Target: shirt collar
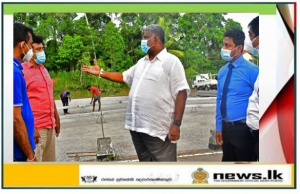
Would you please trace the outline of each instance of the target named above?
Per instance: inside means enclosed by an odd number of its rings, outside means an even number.
[[[166,57],[167,53],[166,48],[164,48],[156,57],[161,61],[164,61],[162,60]]]
[[[160,53],[155,56],[155,58],[151,61],[155,61],[157,59],[160,61],[164,61],[162,60],[166,57],[167,53],[166,48],[164,48]],[[146,55],[144,60],[149,60],[149,56],[147,55]]]
[[[240,63],[241,65],[244,60],[243,55],[242,55],[232,63],[230,64],[234,64],[232,65],[236,68],[239,67]],[[228,62],[228,64],[229,64],[229,63]]]
[[[33,63],[27,62],[26,61],[22,64],[28,67],[26,68],[33,68],[31,67],[36,68],[33,64],[31,64]],[[39,68],[43,68],[44,67],[42,63],[41,65],[40,63]]]
[[[23,67],[19,61],[15,58],[13,58],[14,64],[19,68],[22,70],[23,70]]]

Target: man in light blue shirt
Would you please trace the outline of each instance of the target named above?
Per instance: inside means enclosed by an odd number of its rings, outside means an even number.
[[[224,33],[223,46],[221,50],[221,57],[228,63],[221,68],[218,74],[217,102],[216,113],[216,142],[223,147],[223,156],[222,161],[253,161],[254,145],[254,140],[250,130],[246,123],[247,110],[249,99],[253,91],[255,82],[257,78],[259,70],[257,66],[243,58],[243,50],[245,38],[244,32],[235,29],[233,30],[229,30]]]

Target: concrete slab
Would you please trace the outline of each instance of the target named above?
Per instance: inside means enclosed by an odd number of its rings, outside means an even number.
[[[56,158],[58,162],[73,162],[74,158],[67,157],[69,152],[96,152],[97,148],[97,138],[102,137],[101,128],[101,124],[95,122],[98,117],[89,115],[90,116],[84,116],[69,118],[61,118],[61,134],[56,140]],[[179,153],[184,153],[193,150],[198,152],[200,150],[213,153],[213,150],[208,150],[210,131],[215,129],[215,106],[204,106],[200,108],[197,108],[197,112],[191,112],[191,107],[185,109],[185,111],[181,128],[181,135],[180,139],[177,143],[177,148]],[[128,130],[124,129],[125,115],[125,111],[105,115],[106,122],[104,125],[105,137],[110,137],[117,154],[120,160],[128,158],[136,158],[136,153]],[[119,103],[119,101],[128,101],[127,95],[122,97],[106,97],[102,98],[102,110],[105,111],[111,110],[126,109],[128,103]],[[216,162],[221,160],[222,154],[218,153],[218,154],[189,156],[181,158],[177,161],[214,161]],[[91,102],[89,97],[84,99],[72,99],[70,106],[83,105],[87,105]],[[191,100],[187,101],[188,105],[197,104],[215,104],[215,99],[208,99],[206,100]],[[80,161],[95,161],[96,156],[93,156],[80,158]],[[81,113],[79,108],[77,109],[70,109],[69,112],[73,115]],[[61,107],[62,105],[61,101],[57,100],[56,103],[57,107]],[[92,106],[87,106],[87,112],[91,112]],[[59,114],[63,116],[63,109],[59,110]],[[95,108],[97,111],[97,103]]]

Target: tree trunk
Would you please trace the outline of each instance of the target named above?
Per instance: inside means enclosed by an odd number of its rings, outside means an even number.
[[[74,61],[71,61],[70,64],[70,71],[74,72]]]
[[[80,83],[82,86],[82,78],[83,74],[81,70],[80,72]],[[80,64],[81,69],[82,68],[82,64]]]
[[[111,51],[111,67],[113,73],[113,60],[112,47],[110,47]]]

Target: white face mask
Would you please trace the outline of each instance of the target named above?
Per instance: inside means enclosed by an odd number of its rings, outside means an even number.
[[[256,37],[251,41],[253,49],[253,54],[256,56],[260,55],[259,54],[259,44],[257,47],[253,47],[253,44],[255,41],[259,36]]]
[[[22,60],[23,61],[29,62],[33,55],[33,52],[32,47],[30,50],[29,48],[25,42],[24,41],[21,45],[21,48],[23,52],[24,56]],[[23,51],[22,44],[25,43],[27,48],[28,48],[28,51],[25,55],[24,49]]]
[[[245,44],[244,51],[245,49],[248,53],[258,56],[259,54],[259,47],[258,45],[255,49],[253,46],[251,42],[245,42]]]

